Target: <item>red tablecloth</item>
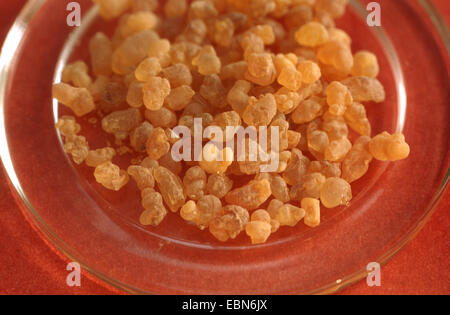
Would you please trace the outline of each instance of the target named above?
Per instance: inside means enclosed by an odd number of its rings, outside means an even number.
[[[5,175],[0,170],[0,293],[7,294],[120,294],[121,292],[105,284],[83,271],[81,287],[68,287],[65,280],[68,273],[66,270],[67,260],[51,248],[25,219],[13,198],[5,179]],[[382,287],[368,287],[365,281],[361,281],[342,291],[341,294],[450,294],[450,215],[448,211],[450,206],[450,189],[448,189],[431,219],[413,241],[404,248],[401,252],[382,268]],[[14,19],[26,0],[2,1],[0,4],[0,41],[2,41]],[[448,21],[450,20],[450,2],[446,0],[436,0],[434,1]]]

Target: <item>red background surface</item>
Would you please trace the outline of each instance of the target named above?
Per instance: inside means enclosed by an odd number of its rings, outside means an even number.
[[[68,287],[65,280],[68,273],[66,267],[68,260],[50,247],[35,229],[29,224],[16,204],[8,186],[4,173],[0,170],[0,293],[5,294],[120,294],[123,293],[96,279],[86,272],[82,272],[81,287]],[[343,290],[340,294],[450,294],[450,215],[448,211],[450,206],[450,189],[447,189],[433,216],[420,232],[406,247],[381,269],[382,287],[368,287],[364,280],[357,283]],[[26,0],[7,1],[3,0],[0,3],[0,42],[2,42],[9,28]],[[450,18],[450,2],[446,0],[433,0],[449,24]]]

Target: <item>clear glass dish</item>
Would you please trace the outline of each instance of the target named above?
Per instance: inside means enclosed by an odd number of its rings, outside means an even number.
[[[0,56],[0,154],[13,191],[24,212],[56,248],[100,279],[131,293],[184,293],[231,294],[332,293],[366,276],[368,262],[385,263],[417,233],[432,213],[449,180],[449,161],[450,112],[448,91],[449,41],[447,26],[429,1],[381,0],[382,14],[382,28],[369,28],[365,22],[365,6],[369,1],[353,1],[345,17],[338,21],[338,26],[346,30],[354,39],[353,50],[370,49],[378,55],[381,68],[380,79],[386,87],[387,101],[367,108],[375,133],[383,130],[404,132],[411,147],[411,156],[405,161],[394,163],[373,162],[367,176],[353,185],[354,198],[349,206],[324,211],[322,224],[316,230],[302,226],[277,232],[265,245],[251,246],[244,235],[227,244],[219,243],[210,235],[184,223],[179,216],[171,215],[157,228],[143,228],[137,222],[140,212],[138,191],[131,185],[119,193],[109,193],[96,184],[91,170],[84,166],[75,166],[63,152],[60,138],[54,127],[55,120],[62,111],[51,99],[51,83],[59,80],[61,69],[68,60],[87,58],[86,41],[94,31],[111,29],[111,25],[100,21],[89,0],[80,1],[83,12],[82,27],[74,29],[67,26],[65,2],[56,0],[34,0],[25,6],[9,33]],[[83,129],[88,138],[93,137],[95,128],[86,124]]]

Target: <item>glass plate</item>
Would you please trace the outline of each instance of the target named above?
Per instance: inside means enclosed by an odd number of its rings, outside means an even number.
[[[283,228],[262,245],[250,246],[245,234],[226,244],[219,243],[208,233],[188,225],[177,215],[170,214],[158,228],[142,228],[137,221],[141,210],[137,188],[131,184],[118,193],[110,193],[96,184],[91,170],[85,166],[75,166],[62,150],[61,139],[54,127],[56,117],[64,112],[51,99],[51,85],[60,78],[61,69],[68,60],[87,58],[86,41],[98,29],[109,31],[112,25],[98,20],[96,9],[90,9],[90,0],[80,1],[83,12],[82,27],[73,29],[66,25],[66,2],[55,0],[35,0],[26,5],[7,36],[0,59],[1,72],[0,91],[0,154],[13,191],[25,213],[55,247],[96,276],[117,287],[132,293],[193,293],[230,294],[331,293],[367,275],[366,265],[371,262],[384,263],[403,247],[418,231],[432,213],[448,182],[449,172],[449,133],[448,54],[449,44],[448,29],[429,1],[381,0],[382,28],[369,28],[365,21],[367,1],[352,2],[345,17],[337,24],[353,37],[353,50],[366,49],[374,51],[378,55],[381,68],[380,79],[386,87],[387,97],[385,103],[366,106],[375,134],[384,130],[404,132],[411,147],[411,155],[407,160],[395,163],[372,162],[368,175],[353,185],[354,198],[349,206],[323,211],[323,223],[314,230],[301,224],[294,228]],[[96,126],[83,122],[83,132],[93,147],[104,145],[105,140],[94,137]]]

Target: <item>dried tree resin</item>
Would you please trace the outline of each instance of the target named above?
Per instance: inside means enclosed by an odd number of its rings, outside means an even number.
[[[352,39],[345,31],[335,26],[334,19],[344,16],[347,0],[286,1],[262,0],[168,0],[163,2],[152,0],[94,0],[102,17],[117,25],[111,38],[99,30],[89,41],[90,60],[79,60],[67,65],[62,74],[62,82],[52,86],[53,97],[70,109],[76,117],[68,115],[62,116],[56,126],[64,139],[64,149],[77,164],[84,163],[93,169],[93,178],[105,189],[118,191],[132,182],[141,193],[142,213],[138,219],[142,225],[157,226],[169,215],[179,215],[190,229],[193,225],[224,243],[246,234],[252,244],[260,244],[269,240],[277,230],[297,226],[301,220],[309,229],[320,225],[321,209],[348,205],[353,197],[351,184],[365,176],[373,160],[396,161],[407,158],[411,150],[403,134],[384,132],[374,136],[366,108],[387,99],[384,87],[377,77],[381,71],[376,54],[366,50],[352,51]],[[255,159],[249,154],[224,145],[236,135],[226,133],[228,127],[239,128],[255,127],[257,137],[262,138],[262,128],[269,129],[269,144],[278,143],[278,147]],[[181,137],[176,131],[181,127],[191,132],[188,142],[194,142],[198,119],[202,130],[213,126],[223,134],[217,138],[213,132],[202,141],[200,151],[180,152],[190,159],[179,159],[172,153]],[[108,140],[103,146],[91,148],[81,129],[83,120],[101,122],[97,133]],[[115,161],[121,155],[129,158],[129,165],[123,169]],[[244,137],[242,144],[248,149],[258,143]],[[277,160],[277,167],[267,172],[264,167]],[[269,128],[277,128],[278,137]]]

